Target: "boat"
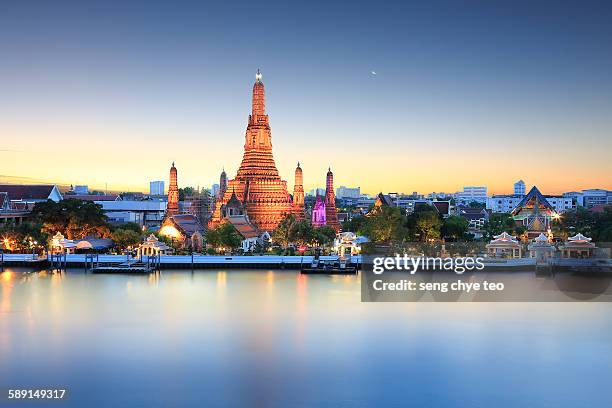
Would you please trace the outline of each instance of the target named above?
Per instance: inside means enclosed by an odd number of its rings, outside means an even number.
[[[303,274],[337,275],[356,275],[358,271],[357,264],[351,264],[344,258],[339,258],[335,260],[327,261],[321,261],[317,254],[310,265],[302,265],[300,273]]]

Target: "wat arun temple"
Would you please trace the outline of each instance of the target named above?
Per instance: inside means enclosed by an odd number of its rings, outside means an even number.
[[[304,195],[302,170],[298,162],[295,174],[293,195],[289,194],[286,181],[281,179],[273,157],[270,122],[265,109],[265,91],[261,73],[258,70],[252,92],[252,111],[249,117],[245,137],[243,158],[235,178],[228,181],[225,172],[221,173],[219,193],[209,227],[214,227],[228,220],[240,230],[255,229],[261,231],[273,231],[286,214],[292,214],[298,219],[304,219]],[[339,226],[335,212],[329,215],[327,224],[337,229]],[[330,180],[328,175],[328,189]],[[333,180],[331,186],[333,193]]]

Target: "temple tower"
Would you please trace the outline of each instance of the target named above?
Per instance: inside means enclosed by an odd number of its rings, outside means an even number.
[[[171,216],[178,214],[179,210],[179,195],[177,179],[177,170],[173,161],[170,171],[169,180],[168,197],[168,201],[166,215]]]
[[[219,192],[218,193],[219,197],[223,197],[225,193],[227,190],[227,177],[226,173],[223,168],[223,170],[220,176]]]
[[[327,173],[326,186],[325,204],[326,214],[326,224],[336,230],[338,233],[340,229],[335,202],[335,195],[333,181],[333,173],[331,172],[331,168],[329,168]]]
[[[298,220],[304,219],[304,198],[303,179],[303,175],[301,167],[299,161],[295,170],[295,176],[293,196],[293,213]]]
[[[244,204],[249,221],[262,231],[273,231],[284,215],[293,211],[291,199],[287,189],[287,182],[281,179],[275,164],[272,151],[271,132],[268,115],[265,110],[265,91],[261,73],[258,69],[252,91],[252,111],[249,115],[245,138],[243,159],[234,179],[228,181],[226,190],[215,209],[211,223],[213,227],[219,224],[222,219],[221,208],[229,202],[234,191],[237,200]]]

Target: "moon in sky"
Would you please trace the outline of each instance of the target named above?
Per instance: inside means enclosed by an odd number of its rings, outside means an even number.
[[[371,71],[371,73],[374,77],[375,76],[378,74],[374,71]]]

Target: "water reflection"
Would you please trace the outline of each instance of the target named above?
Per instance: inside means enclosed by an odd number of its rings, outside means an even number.
[[[427,303],[360,303],[360,279],[353,276],[303,276],[291,271],[172,271],[145,276],[90,275],[77,270],[61,274],[29,274],[13,269],[0,275],[0,388],[30,384],[69,386],[73,394],[66,406],[111,406],[120,401],[137,406],[405,406],[407,389],[413,404],[422,406],[447,405],[514,406],[529,405],[602,406],[606,401],[605,394],[594,391],[605,389],[612,370],[612,309],[610,304],[549,303],[451,304]]]

